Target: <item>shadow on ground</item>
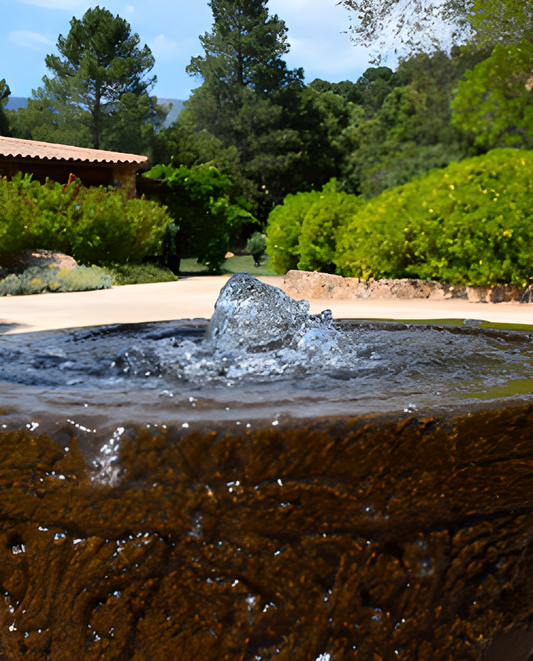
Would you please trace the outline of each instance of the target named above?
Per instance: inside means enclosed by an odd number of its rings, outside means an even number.
[[[22,329],[22,328],[26,327],[26,324],[17,324],[17,323],[0,320],[0,335],[16,329],[18,328]]]

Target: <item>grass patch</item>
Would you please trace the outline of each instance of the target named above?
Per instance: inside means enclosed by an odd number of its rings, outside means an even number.
[[[102,267],[97,268],[112,277],[114,285],[148,284],[153,283],[175,281],[179,279],[167,268],[151,263],[143,264],[114,264],[110,266]]]
[[[271,267],[269,261],[263,261],[260,267],[254,267],[254,258],[250,255],[243,255],[241,256],[235,256],[226,260],[223,265],[220,272],[222,274],[230,274],[242,272],[251,274],[255,276],[267,276],[278,275]],[[195,258],[181,259],[180,270],[180,274],[185,276],[210,275],[206,266],[199,264]]]

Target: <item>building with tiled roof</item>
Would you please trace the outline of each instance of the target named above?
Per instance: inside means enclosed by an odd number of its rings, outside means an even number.
[[[19,172],[32,174],[34,179],[44,183],[46,178],[61,183],[67,183],[72,174],[86,186],[111,185],[118,187],[127,187],[129,196],[134,197],[136,193],[136,176],[138,171],[146,169],[148,161],[146,156],[100,150],[0,136],[0,176],[12,177]]]

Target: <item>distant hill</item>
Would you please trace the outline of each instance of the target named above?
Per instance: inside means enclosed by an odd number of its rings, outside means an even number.
[[[175,99],[158,98],[158,103],[164,105],[174,104],[166,118],[164,125],[166,127],[176,120],[184,105],[184,101]],[[27,98],[10,96],[6,105],[5,108],[9,110],[16,110],[27,107]]]
[[[175,99],[166,99],[158,97],[158,103],[162,105],[167,105],[171,103],[173,104],[173,106],[166,118],[164,125],[167,127],[176,120],[181,111],[184,107],[184,101]]]
[[[10,96],[6,105],[5,108],[9,110],[17,110],[20,108],[27,108],[27,98],[21,97],[16,97]]]

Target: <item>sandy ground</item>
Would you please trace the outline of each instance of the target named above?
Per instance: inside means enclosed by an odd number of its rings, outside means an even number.
[[[183,279],[177,282],[116,287],[110,290],[38,295],[0,298],[0,333],[17,333],[111,324],[159,321],[199,317],[210,318],[219,292],[229,276],[203,276]],[[331,309],[335,318],[390,319],[476,319],[504,323],[533,324],[533,305],[507,304],[481,304],[462,301],[404,300],[311,300],[311,313],[317,313],[327,308]],[[282,284],[281,277],[262,277],[262,281],[274,285]]]

